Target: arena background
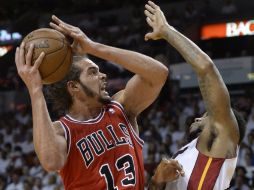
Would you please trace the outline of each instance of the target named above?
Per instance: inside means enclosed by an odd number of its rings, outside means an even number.
[[[19,45],[23,37],[32,30],[48,26],[52,14],[59,16],[63,20],[79,27],[93,40],[110,45],[140,52],[153,57],[164,63],[171,71],[167,81],[157,101],[142,114],[139,119],[141,137],[146,142],[143,151],[147,181],[162,157],[166,155],[170,157],[177,149],[185,143],[186,132],[194,117],[199,116],[204,112],[204,106],[198,89],[196,76],[191,69],[174,49],[163,41],[149,42],[144,41],[144,34],[151,29],[147,27],[143,12],[146,1],[141,0],[12,0],[0,0],[0,189],[17,190],[58,190],[63,188],[61,181],[55,173],[47,173],[42,169],[34,152],[32,141],[32,132],[31,109],[28,95],[26,89],[17,74],[14,61],[15,48]],[[247,121],[247,133],[241,146],[237,169],[231,184],[231,190],[243,190],[254,189],[254,97],[254,5],[254,0],[156,0],[165,14],[169,23],[193,40],[212,58],[218,67],[230,91],[232,105],[242,113]],[[113,64],[92,57],[93,60],[102,66],[102,70],[108,74],[110,90],[112,94],[123,87],[132,74]],[[57,117],[52,114],[53,119]]]

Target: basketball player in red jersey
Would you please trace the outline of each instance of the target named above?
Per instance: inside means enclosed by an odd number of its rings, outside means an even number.
[[[153,179],[150,189],[154,189],[191,190],[223,190],[229,187],[236,165],[239,145],[244,135],[244,121],[239,114],[231,108],[229,93],[215,65],[209,57],[191,41],[168,24],[163,13],[157,5],[150,1],[145,6],[145,13],[148,25],[152,27],[153,31],[145,36],[146,40],[153,39],[151,40],[163,39],[173,46],[185,59],[187,63],[191,65],[197,75],[202,96],[206,106],[207,112],[200,118],[196,118],[194,123],[190,127],[190,133],[193,138],[190,143],[185,146],[176,153],[173,158],[179,161],[182,166],[185,173],[185,177],[180,177],[176,181],[163,184],[164,181],[160,180],[161,184],[158,184],[160,178],[158,174],[161,176],[168,175],[158,167]]]
[[[33,135],[35,150],[43,167],[49,171],[58,171],[62,178],[66,190],[140,190],[144,189],[144,173],[142,153],[143,140],[138,137],[138,127],[136,119],[139,114],[153,102],[158,95],[168,75],[168,69],[161,63],[147,56],[134,52],[112,47],[95,42],[90,39],[78,28],[68,24],[53,16],[50,26],[68,36],[73,38],[72,48],[75,53],[82,56],[74,56],[72,66],[67,76],[61,81],[49,87],[49,92],[50,96],[53,100],[53,108],[64,111],[65,115],[53,123],[49,115],[42,89],[42,81],[39,73],[38,68],[44,57],[43,52],[33,65],[31,65],[33,46],[32,44],[26,56],[24,52],[25,43],[21,44],[21,47],[17,48],[15,60],[19,74],[27,86],[30,96],[32,105],[33,121]],[[107,77],[94,62],[84,56],[86,53],[117,64],[134,73],[135,74],[128,82],[125,88],[111,97],[109,95],[107,91]],[[180,169],[175,166],[175,174]]]

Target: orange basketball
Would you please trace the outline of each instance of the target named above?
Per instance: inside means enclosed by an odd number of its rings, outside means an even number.
[[[28,34],[23,40],[26,43],[25,48],[27,53],[30,44],[33,43],[34,45],[34,50],[32,60],[33,58],[33,62],[38,58],[41,52],[45,52],[45,56],[39,68],[40,73],[44,84],[51,84],[61,80],[65,77],[69,70],[72,63],[72,51],[69,43],[65,36],[61,33],[53,29],[45,28],[40,28],[42,29],[35,30]]]

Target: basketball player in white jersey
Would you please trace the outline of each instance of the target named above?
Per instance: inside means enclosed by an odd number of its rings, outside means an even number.
[[[168,24],[163,13],[157,5],[149,1],[145,6],[145,13],[148,25],[152,27],[153,31],[145,35],[145,40],[153,40],[164,39],[170,44],[183,56],[187,63],[191,65],[197,75],[202,96],[205,103],[207,112],[200,118],[196,118],[194,123],[190,127],[190,134],[192,138],[191,142],[182,148],[173,156],[183,167],[185,176],[179,178],[173,182],[163,183],[168,181],[162,179],[162,176],[168,175],[165,171],[158,167],[153,178],[149,189],[194,190],[223,190],[228,188],[234,172],[238,155],[239,144],[244,136],[244,121],[238,113],[231,108],[229,93],[218,70],[210,58],[197,46],[191,41]]]

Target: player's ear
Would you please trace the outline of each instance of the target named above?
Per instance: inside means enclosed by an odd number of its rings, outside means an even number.
[[[72,92],[77,91],[78,91],[78,82],[74,81],[68,81],[67,84],[67,88],[70,94],[73,95]]]

